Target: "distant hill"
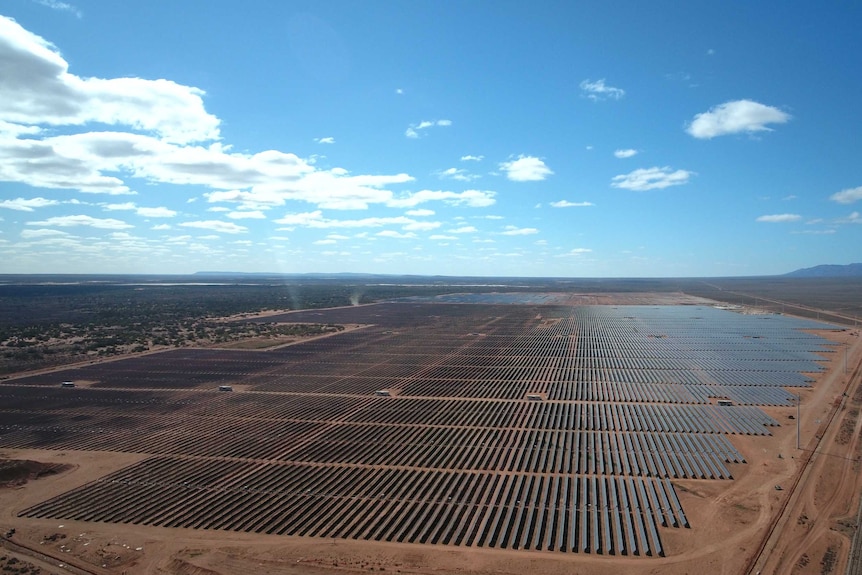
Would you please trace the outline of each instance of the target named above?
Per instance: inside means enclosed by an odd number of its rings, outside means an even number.
[[[862,263],[854,263],[845,265],[820,265],[813,267],[796,270],[785,275],[785,277],[810,278],[835,277],[862,277]]]

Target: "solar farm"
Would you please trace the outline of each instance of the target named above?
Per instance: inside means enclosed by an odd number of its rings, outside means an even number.
[[[571,306],[467,299],[458,303],[397,302],[327,310],[295,312],[267,320],[363,324],[362,329],[266,351],[183,349],[6,380],[0,383],[0,449],[142,453],[141,460],[16,512],[19,518],[112,523],[318,538],[644,558],[672,556],[665,539],[692,527],[678,491],[678,481],[733,482],[734,472],[749,464],[736,439],[762,440],[789,422],[775,418],[775,409],[794,407],[796,390],[808,388],[835,352],[835,344],[821,335],[837,327],[777,314],[741,314],[705,305],[623,305]]]

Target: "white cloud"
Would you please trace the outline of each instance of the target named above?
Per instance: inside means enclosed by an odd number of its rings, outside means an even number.
[[[551,202],[549,205],[555,208],[578,207],[586,207],[593,206],[595,205],[591,202],[586,201],[582,202],[572,202],[565,200],[559,200],[561,201]]]
[[[452,167],[437,173],[438,176],[442,179],[450,179],[467,182],[480,178],[481,176],[474,174],[470,174],[465,170]]]
[[[21,230],[20,236],[25,239],[69,236],[68,232],[52,229],[37,229],[33,230],[27,229]]]
[[[459,234],[474,233],[478,231],[474,226],[464,226],[450,230],[450,233]]]
[[[80,10],[74,6],[68,3],[57,0],[35,0],[35,2],[42,5],[57,11],[64,11],[69,12],[79,18],[83,17]]]
[[[49,218],[41,221],[27,222],[27,225],[40,226],[54,226],[61,227],[84,226],[102,229],[126,229],[135,227],[120,220],[108,218],[104,219],[95,218],[85,215],[69,215]]]
[[[409,232],[405,233],[398,232],[393,230],[384,230],[377,233],[376,235],[380,237],[385,237],[399,239],[409,239],[417,237],[415,234]]]
[[[574,249],[556,256],[554,257],[578,257],[592,252],[592,249],[586,248],[574,248]]]
[[[513,236],[526,235],[530,235],[538,233],[538,229],[534,228],[519,228],[515,226],[510,225],[505,227],[505,231],[501,232],[502,235]]]
[[[858,224],[862,224],[862,215],[859,211],[855,211],[845,218],[840,218],[842,219],[837,220],[837,223],[846,224],[844,223]]]
[[[106,204],[102,206],[105,211],[135,211],[137,215],[144,217],[173,217],[177,215],[176,211],[163,207],[138,207],[134,202],[124,202],[126,203],[112,204]]]
[[[387,202],[388,207],[394,207],[409,208],[430,201],[441,201],[449,205],[459,206],[462,205],[469,207],[487,207],[492,205],[496,202],[495,197],[496,193],[492,191],[468,190],[461,192],[425,190],[405,195],[398,198],[394,198]]]
[[[70,189],[91,193],[134,194],[123,178],[137,178],[153,184],[202,185],[217,193],[236,193],[235,199],[223,198],[240,204],[241,210],[258,210],[265,206],[280,206],[289,201],[304,201],[328,209],[361,209],[393,198],[387,186],[414,181],[410,175],[354,175],[339,166],[328,170],[317,169],[313,158],[303,159],[291,153],[274,150],[251,153],[232,153],[230,146],[219,143],[219,119],[204,110],[201,90],[164,80],[82,78],[69,73],[67,63],[52,44],[22,28],[11,19],[0,17],[0,62],[4,62],[0,90],[0,181],[18,182],[41,188]],[[92,123],[109,124],[112,130],[87,131]]]
[[[772,131],[766,124],[782,124],[792,119],[790,115],[774,107],[769,106],[750,100],[738,100],[724,103],[711,108],[708,112],[697,114],[685,131],[694,137],[701,139],[710,139],[717,136],[740,133],[751,133],[763,131]]]
[[[625,91],[622,89],[606,85],[604,78],[593,82],[588,79],[580,82],[580,87],[582,91],[582,96],[590,99],[594,101],[609,99],[619,100],[625,95]]]
[[[320,210],[311,212],[288,214],[278,220],[274,223],[291,226],[298,226],[318,229],[343,228],[372,228],[388,226],[400,226],[403,231],[426,231],[441,226],[436,222],[421,222],[404,216],[386,217],[373,217],[351,220],[337,220],[324,218]]]
[[[0,119],[19,124],[65,126],[96,122],[112,125],[122,125],[158,134],[163,140],[179,143],[219,139],[219,120],[204,110],[201,90],[166,80],[147,80],[133,77],[106,79],[92,77],[82,78],[68,72],[68,64],[53,45],[44,39],[26,30],[10,18],[0,16],[0,61],[4,62],[3,81],[0,85]]]
[[[324,137],[320,138],[314,138],[314,141],[321,144],[334,144],[335,142],[335,138],[333,137]]]
[[[802,216],[795,214],[772,214],[770,215],[766,215],[760,216],[755,220],[759,222],[774,223],[781,223],[794,222],[800,220]]]
[[[830,200],[843,204],[849,204],[857,201],[862,200],[862,186],[846,189],[836,193],[830,196]]]
[[[634,149],[618,149],[614,151],[614,156],[621,159],[628,158],[632,157],[638,154],[638,150]]]
[[[517,159],[505,162],[499,164],[501,170],[505,172],[508,179],[512,181],[542,181],[554,172],[538,157],[520,155]]]
[[[405,135],[406,137],[415,139],[420,137],[420,131],[436,126],[447,127],[452,125],[452,121],[447,119],[441,119],[430,121],[424,120],[416,124],[411,124],[405,131]]]
[[[440,234],[434,234],[429,237],[430,240],[439,241],[451,241],[456,240],[459,238],[456,236],[452,236]]]
[[[38,208],[60,204],[60,201],[39,197],[28,199],[19,197],[15,199],[0,201],[0,208],[4,208],[13,210],[31,212],[36,208]]]
[[[258,210],[251,210],[249,211],[233,211],[226,214],[226,216],[232,219],[266,219],[266,215],[262,211]]]
[[[178,225],[186,227],[211,230],[216,232],[233,234],[246,232],[248,230],[246,227],[240,226],[231,222],[225,222],[217,220],[208,220],[206,221],[196,221],[184,222]]]
[[[409,224],[405,224],[402,229],[406,230],[415,231],[429,231],[437,228],[441,226],[441,222],[429,222],[424,221],[420,222],[414,222]]]
[[[407,216],[418,217],[423,217],[435,215],[435,211],[428,209],[415,209],[413,210],[408,210],[406,213]]]
[[[686,184],[694,173],[686,170],[678,170],[674,171],[669,167],[654,167],[646,169],[638,169],[624,175],[618,175],[612,178],[612,187],[627,189],[635,191],[645,191],[655,189],[662,189],[672,186]]]
[[[311,242],[315,245],[332,245],[337,243],[336,240],[332,239],[323,239],[321,240],[317,240],[313,242]]]
[[[399,95],[403,95],[404,94],[404,90],[401,88],[396,88],[395,93]]]
[[[165,207],[139,207],[136,211],[137,214],[143,217],[156,218],[160,218],[173,217],[177,215],[177,212]]]
[[[460,158],[461,161],[473,161],[478,162],[483,160],[485,156],[481,155],[465,155]]]
[[[168,224],[159,224],[155,225],[150,228],[151,230],[160,231],[172,229],[172,226]]]

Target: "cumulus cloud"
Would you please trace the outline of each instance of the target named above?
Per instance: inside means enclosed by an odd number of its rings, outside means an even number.
[[[233,219],[266,219],[266,215],[262,211],[258,210],[250,210],[248,211],[232,211],[226,214],[227,217]]]
[[[673,186],[686,184],[694,173],[686,170],[673,170],[669,167],[655,167],[644,169],[637,169],[627,174],[614,176],[611,183],[612,187],[627,189],[635,191],[646,191],[654,189],[661,189]]]
[[[379,237],[385,237],[399,239],[409,239],[417,237],[414,233],[408,232],[404,233],[393,230],[384,230],[375,234]]]
[[[411,124],[405,131],[405,136],[412,139],[419,138],[421,131],[436,126],[446,127],[452,125],[452,121],[447,119],[440,119],[442,120],[422,121],[417,124]]]
[[[205,221],[193,221],[180,223],[179,226],[193,228],[204,229],[222,233],[234,234],[241,233],[248,231],[248,228],[233,223],[216,220],[207,220]]]
[[[750,100],[738,100],[724,103],[711,108],[708,112],[697,114],[686,129],[687,133],[698,139],[710,139],[717,136],[740,133],[753,133],[763,131],[771,131],[767,124],[783,124],[790,120],[791,116],[777,108],[769,106]]]
[[[177,212],[165,207],[140,207],[132,202],[124,202],[126,203],[112,204],[106,204],[101,207],[107,211],[135,211],[136,214],[145,217],[173,217],[177,215]]]
[[[137,214],[143,217],[156,218],[167,218],[176,216],[178,212],[165,207],[139,207],[136,211]]]
[[[632,157],[638,154],[638,150],[634,149],[618,149],[614,152],[614,156],[621,159],[628,158]]]
[[[786,214],[779,214],[763,215],[756,218],[756,222],[777,223],[783,223],[799,221],[802,217],[800,215],[794,214],[784,213]]]
[[[467,182],[477,179],[482,176],[471,174],[464,169],[460,169],[452,167],[437,173],[441,179],[450,179]]]
[[[179,143],[219,139],[219,120],[204,110],[202,90],[166,80],[148,80],[134,77],[107,79],[90,77],[85,78],[69,73],[68,64],[53,45],[41,37],[26,30],[10,18],[0,16],[0,74],[3,78],[0,88],[0,119],[18,124],[63,126],[78,125],[94,122],[112,125],[122,125],[157,134],[164,140]]]
[[[135,227],[120,220],[108,218],[100,219],[85,215],[68,215],[54,217],[39,221],[27,222],[27,225],[38,226],[49,226],[64,227],[83,226],[104,229],[126,229]]]
[[[567,252],[560,254],[554,257],[578,257],[592,252],[594,250],[587,248],[574,248]]]
[[[441,225],[436,222],[418,221],[404,216],[382,217],[373,217],[344,220],[325,218],[320,210],[310,212],[288,214],[281,218],[275,220],[275,223],[288,226],[306,227],[318,229],[341,228],[374,228],[388,226],[398,226],[405,231],[418,231],[434,229]]]
[[[555,208],[578,207],[586,207],[593,206],[595,205],[591,202],[586,201],[582,202],[572,202],[565,200],[558,201],[552,202],[549,205]]]
[[[479,230],[473,226],[461,226],[461,227],[449,230],[450,233],[457,234],[461,234],[474,233]]]
[[[39,197],[27,199],[19,197],[15,199],[0,201],[0,208],[4,208],[13,210],[31,212],[38,208],[60,204],[60,201]]]
[[[540,181],[545,179],[554,173],[540,158],[531,156],[520,155],[517,159],[505,162],[499,164],[501,170],[505,172],[507,178],[512,181]]]
[[[858,186],[860,187],[845,189],[830,196],[830,200],[843,204],[849,204],[857,201],[862,200],[862,186]]]
[[[519,228],[515,226],[510,225],[505,227],[505,231],[501,232],[502,235],[513,236],[526,235],[530,235],[538,233],[538,229],[534,228]]]
[[[25,239],[29,239],[51,237],[60,237],[70,235],[66,232],[53,229],[37,229],[33,230],[27,229],[21,230],[20,236]]]
[[[391,207],[409,208],[430,201],[441,201],[449,205],[473,207],[477,208],[491,206],[496,202],[495,197],[496,193],[492,191],[472,190],[468,190],[461,192],[426,190],[404,195],[400,197],[389,200],[386,204]]]
[[[394,196],[386,187],[414,180],[409,174],[377,175],[352,174],[340,167],[324,170],[315,167],[314,158],[306,159],[275,149],[252,153],[234,153],[229,145],[220,144],[219,119],[205,110],[202,90],[166,80],[86,78],[69,73],[69,65],[55,47],[46,40],[31,33],[9,18],[0,18],[0,181],[18,182],[41,188],[72,189],[84,192],[118,195],[135,193],[123,179],[133,177],[155,184],[196,185],[227,194],[236,191],[238,207],[247,211],[282,205],[288,201],[303,201],[328,209],[364,209],[375,203],[384,203]],[[90,131],[90,124],[99,124],[99,131]],[[437,121],[434,125],[446,125],[446,121]]]
[[[406,213],[407,216],[419,217],[423,217],[435,215],[435,211],[428,209],[415,209],[413,210],[408,210]]]
[[[610,86],[606,84],[604,79],[593,81],[586,79],[579,84],[582,92],[582,96],[595,101],[610,99],[619,100],[625,95],[625,90]]]

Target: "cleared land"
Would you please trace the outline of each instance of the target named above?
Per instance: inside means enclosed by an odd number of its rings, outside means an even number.
[[[761,558],[760,543],[801,493],[824,489],[805,475],[794,491],[797,470],[831,481],[833,468],[815,469],[827,442],[858,449],[859,417],[851,417],[856,383],[843,370],[841,342],[849,343],[851,372],[862,353],[857,336],[803,319],[720,311],[693,298],[663,294],[659,300],[645,294],[539,297],[531,293],[529,305],[482,296],[459,296],[459,304],[408,302],[292,313],[276,320],[370,327],[268,351],[185,349],[13,379],[0,383],[0,447],[5,457],[77,465],[75,470],[29,482],[21,489],[0,491],[0,530],[17,529],[13,540],[91,572],[166,573],[316,573],[371,569],[410,573],[453,572],[495,573],[742,572]],[[825,560],[836,573],[850,538],[821,545],[821,537],[797,538],[795,567],[773,572],[821,572]],[[858,454],[843,458],[846,474],[830,491],[845,504],[812,502],[811,512],[821,525],[853,503]],[[801,438],[817,455],[795,448],[795,393],[802,396]],[[76,388],[59,388],[60,381],[76,381]],[[217,392],[218,385],[231,385],[235,392]],[[779,521],[772,533],[789,529]]]

